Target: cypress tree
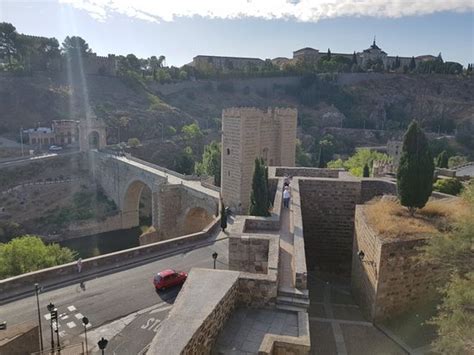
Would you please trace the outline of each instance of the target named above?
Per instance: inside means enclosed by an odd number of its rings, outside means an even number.
[[[416,67],[415,57],[414,59],[413,55],[410,61],[409,66],[410,71],[413,71]]]
[[[357,62],[357,58],[355,50],[353,53],[352,60],[352,64],[358,65],[356,64],[358,64]]]
[[[220,213],[221,217],[220,223],[222,231],[226,231],[225,230],[227,227],[227,215],[225,206],[222,200],[221,201],[221,209]]]
[[[448,155],[446,150],[443,150],[438,156],[436,160],[436,163],[437,167],[442,168],[448,168]]]
[[[363,177],[370,177],[370,172],[368,164],[366,163],[363,168]]]
[[[405,133],[402,150],[397,176],[398,196],[402,205],[408,208],[411,215],[415,213],[416,209],[424,207],[431,194],[434,169],[434,164],[427,140],[422,130],[418,125],[416,121],[412,121]]]
[[[255,161],[254,171],[252,183],[252,188],[250,202],[249,214],[255,216],[269,216],[268,207],[268,188],[265,177],[265,167],[261,159],[257,158]]]
[[[331,52],[329,48],[328,47],[327,58],[329,61],[331,58]]]

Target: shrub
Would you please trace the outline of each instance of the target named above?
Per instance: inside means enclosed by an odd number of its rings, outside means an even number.
[[[436,191],[452,195],[458,195],[461,191],[463,187],[462,183],[457,179],[455,178],[451,178],[447,179],[440,179],[433,185],[433,189]]]

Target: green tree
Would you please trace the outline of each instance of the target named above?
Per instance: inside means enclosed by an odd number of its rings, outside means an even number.
[[[310,167],[312,166],[311,161],[311,155],[306,152],[305,151],[299,139],[297,139],[296,144],[296,165],[299,166],[306,167]]]
[[[188,146],[188,147],[184,148],[180,155],[176,158],[175,163],[175,170],[180,173],[190,175],[194,172],[193,171],[195,163],[195,159],[194,157],[192,148]]]
[[[269,211],[268,186],[265,175],[266,175],[264,163],[262,159],[255,159],[253,179],[252,182],[252,189],[251,193],[250,202],[249,214],[255,216],[270,216]]]
[[[471,353],[474,349],[474,340],[472,330],[474,326],[474,273],[472,269],[472,262],[474,258],[474,250],[472,246],[474,242],[474,184],[472,180],[463,192],[462,197],[467,204],[466,213],[457,221],[452,226],[449,233],[443,233],[432,237],[427,240],[427,244],[423,247],[423,260],[437,266],[441,277],[439,281],[440,285],[446,285],[441,289],[443,300],[438,314],[431,322],[438,327],[438,337],[434,342],[434,351],[443,354],[464,354]]]
[[[402,151],[397,176],[397,180],[398,194],[402,205],[407,207],[411,215],[415,214],[416,209],[424,207],[430,196],[432,191],[432,184],[434,169],[434,162],[425,135],[416,121],[412,121],[407,130],[404,136]]]
[[[18,38],[18,34],[15,27],[11,23],[2,22],[0,25],[0,57],[4,57],[8,58],[9,65],[13,64],[12,63],[12,58],[16,55],[17,51]]]
[[[373,164],[373,161],[376,160],[389,161],[391,158],[387,155],[373,150],[367,149],[358,149],[355,154],[348,159],[344,161],[340,159],[331,161],[326,165],[330,168],[343,168],[349,171],[354,176],[362,177],[363,175],[364,166],[366,165],[370,168]]]
[[[202,175],[213,176],[215,185],[220,187],[221,173],[221,151],[219,143],[213,140],[210,144],[205,146],[204,151],[202,157],[202,162],[196,163],[195,170],[196,175]]]
[[[437,156],[436,163],[437,167],[442,168],[448,168],[448,154],[446,150],[444,150]]]
[[[221,217],[220,224],[222,231],[226,231],[225,230],[227,227],[227,214],[225,206],[222,200],[221,201],[221,208],[220,215]]]
[[[353,65],[357,65],[358,63],[356,53],[354,50],[352,58],[352,63]]]
[[[181,129],[182,135],[187,144],[199,144],[204,136],[199,126],[195,121],[194,123],[186,125],[184,125]]]
[[[133,54],[128,54],[126,57],[126,59],[128,63],[128,68],[136,72],[139,72],[141,68],[141,64],[139,59]]]
[[[370,177],[370,172],[368,164],[366,163],[363,168],[363,177]]]
[[[129,139],[128,140],[128,144],[131,148],[135,148],[139,146],[141,145],[139,144],[141,144],[139,139],[137,138],[131,138]]]
[[[16,238],[5,244],[0,244],[0,277],[5,278],[33,271],[66,263],[73,261],[75,257],[75,253],[69,249],[60,247],[59,244],[45,245],[39,237],[28,235],[22,237]]]
[[[412,57],[409,64],[409,70],[411,71],[415,70],[416,66],[415,58],[412,55]]]
[[[331,60],[331,52],[329,47],[327,53],[326,59],[327,57],[327,60]]]
[[[443,193],[454,195],[458,195],[461,191],[463,187],[462,183],[457,179],[455,178],[449,178],[447,179],[440,179],[433,185],[433,189],[436,191]]]
[[[464,156],[457,155],[455,156],[451,156],[448,160],[448,166],[449,168],[453,168],[466,163],[468,162],[468,159]]]
[[[77,59],[81,57],[85,57],[91,55],[92,51],[86,41],[82,38],[78,36],[73,36],[71,37],[67,36],[62,44],[62,51],[66,56],[66,58],[71,59]]]

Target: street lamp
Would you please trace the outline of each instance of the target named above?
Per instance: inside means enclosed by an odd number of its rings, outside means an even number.
[[[104,355],[104,351],[108,343],[108,339],[107,341],[106,339],[102,337],[98,342],[99,349],[102,351],[102,355]]]
[[[44,349],[43,345],[42,330],[41,318],[39,302],[39,297],[40,287],[38,283],[35,283],[34,285],[35,289],[35,293],[37,304],[37,309],[39,326],[39,330],[40,346],[40,350],[43,351]]]
[[[53,327],[53,320],[52,313],[55,307],[53,303],[52,305],[51,301],[49,305],[47,305],[47,308],[50,313],[50,323],[51,341],[51,349],[52,353],[54,353],[55,343],[54,344]]]
[[[214,269],[216,269],[216,260],[218,256],[218,253],[216,252],[215,251],[212,255],[212,256],[214,263]]]
[[[83,317],[82,319],[83,327],[84,325],[85,339],[86,355],[88,354],[88,350],[87,335],[87,326],[89,323],[89,321],[87,317]]]

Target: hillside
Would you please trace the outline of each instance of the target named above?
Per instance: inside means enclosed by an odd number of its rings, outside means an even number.
[[[469,129],[468,122],[474,130],[474,80],[470,77],[447,75],[415,75],[366,73],[332,76],[255,78],[218,81],[186,81],[174,84],[159,84],[150,80],[143,81],[96,75],[87,75],[84,79],[78,74],[52,76],[37,72],[32,76],[0,75],[0,134],[16,138],[20,127],[48,126],[54,119],[84,119],[87,112],[92,112],[107,122],[109,143],[118,142],[119,129],[122,141],[134,137],[154,143],[153,153],[157,155],[161,145],[159,141],[162,135],[174,142],[166,151],[171,154],[175,145],[181,146],[181,141],[175,137],[173,127],[179,132],[181,126],[195,121],[213,137],[217,138],[221,109],[232,106],[254,106],[262,108],[273,106],[284,106],[297,107],[299,111],[299,124],[306,136],[301,135],[303,142],[311,141],[311,137],[321,135],[322,129],[328,127],[384,129],[389,131],[378,133],[373,140],[366,134],[350,138],[353,145],[383,144],[390,136],[399,135],[413,117],[419,119],[426,130],[437,133],[452,134],[456,128]],[[120,117],[128,117],[128,124],[120,123]],[[151,153],[145,151],[140,155],[147,157]]]

